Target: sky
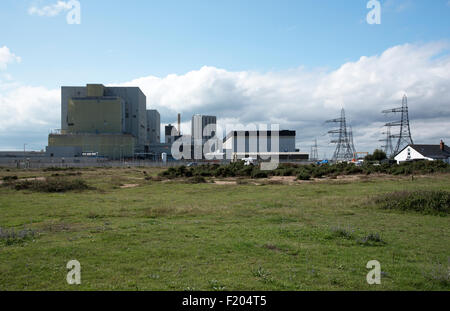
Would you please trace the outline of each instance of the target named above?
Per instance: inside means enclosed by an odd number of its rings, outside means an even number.
[[[1,0],[0,5],[0,150],[21,150],[26,143],[27,149],[38,150],[45,148],[49,131],[60,128],[60,87],[64,85],[83,85],[90,83],[139,86],[147,96],[147,109],[159,109],[163,123],[175,123],[178,111],[182,114],[182,130],[189,133],[191,116],[195,113],[217,115],[219,124],[279,123],[282,129],[297,130],[297,148],[308,152],[315,138],[319,141],[319,156],[331,156],[334,148],[327,133],[331,128],[325,121],[339,116],[341,108],[345,108],[348,120],[352,124],[357,151],[372,151],[381,145],[383,125],[400,117],[382,115],[381,110],[400,106],[403,93],[408,95],[412,135],[415,143],[438,144],[440,139],[450,141],[450,0],[380,0],[381,24],[369,24],[366,17],[373,8],[367,8],[368,0],[291,0],[127,0],[80,0],[80,24],[68,24],[67,17],[74,8],[71,1],[53,0]]]

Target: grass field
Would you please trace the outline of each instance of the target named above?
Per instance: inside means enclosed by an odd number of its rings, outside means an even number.
[[[156,175],[160,170],[147,168],[99,169],[54,172],[13,170],[0,169],[0,177],[16,175],[20,179],[25,179],[78,172],[82,175],[66,177],[84,179],[92,189],[60,193],[45,193],[0,186],[0,227],[5,231],[26,229],[35,233],[9,239],[0,239],[0,290],[450,290],[450,217],[416,213],[380,209],[374,202],[376,196],[396,191],[411,190],[450,190],[450,174],[408,177],[392,176],[362,176],[345,179],[283,183],[264,180],[217,183],[189,184],[181,180],[163,181],[145,180],[146,175]],[[81,285],[69,286],[66,281],[66,263],[73,258],[81,263]],[[382,276],[381,285],[367,285],[367,262],[375,259],[381,263]]]

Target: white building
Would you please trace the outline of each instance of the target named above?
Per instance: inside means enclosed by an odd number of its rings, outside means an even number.
[[[251,157],[257,159],[261,157],[278,156],[280,160],[309,160],[309,154],[299,152],[296,148],[296,132],[288,130],[274,131],[240,131],[236,130],[229,133],[224,139],[223,146],[224,153],[232,154],[233,158],[242,159],[247,157]],[[278,146],[272,148],[272,133],[278,138]]]
[[[398,164],[404,162],[422,160],[427,160],[431,161],[440,160],[450,164],[450,148],[442,142],[438,145],[408,145],[394,157]]]

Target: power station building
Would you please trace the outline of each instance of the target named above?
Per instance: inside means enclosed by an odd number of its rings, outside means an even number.
[[[153,109],[151,110],[147,110],[147,137],[150,145],[154,144],[158,144],[161,143],[160,130],[160,115],[158,111]]]
[[[132,157],[137,153],[144,153],[149,152],[150,139],[157,140],[159,126],[159,113],[155,111],[147,112],[146,107],[146,95],[137,87],[106,87],[101,84],[89,84],[85,87],[61,87],[61,131],[49,135],[49,144],[47,148],[47,154],[54,157],[68,156],[96,155],[113,159]],[[148,115],[156,117],[148,120]],[[156,135],[151,136],[152,132]],[[153,127],[155,131],[151,131]]]
[[[216,116],[202,115],[197,114],[192,116],[191,127],[192,156],[197,159],[204,157],[204,146],[207,141],[216,135],[217,127],[217,120]],[[211,150],[212,153],[216,150]]]
[[[267,156],[277,156],[281,160],[309,160],[309,154],[300,152],[296,148],[296,131],[291,130],[269,131],[247,131],[235,130],[230,132],[229,132],[223,141],[223,147],[224,153],[232,155],[233,159],[240,159],[250,157],[257,159]],[[278,136],[278,147],[272,146],[272,136]]]

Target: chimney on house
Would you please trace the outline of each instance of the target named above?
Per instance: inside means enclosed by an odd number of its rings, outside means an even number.
[[[440,143],[440,150],[443,151],[444,151],[445,147],[445,144],[443,140],[441,140]]]

